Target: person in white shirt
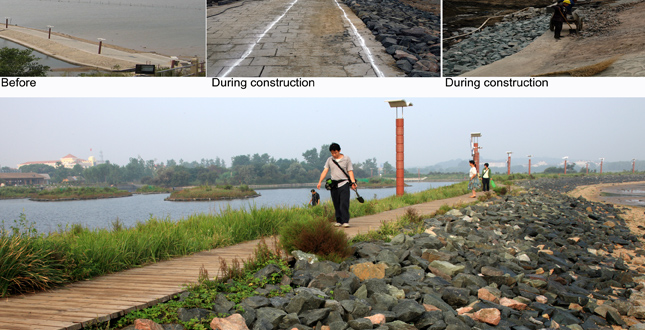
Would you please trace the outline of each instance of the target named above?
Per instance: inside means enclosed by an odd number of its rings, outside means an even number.
[[[476,189],[480,188],[481,187],[478,176],[477,170],[475,164],[474,160],[469,160],[469,164],[471,168],[469,174],[470,178],[468,186],[468,190],[472,190],[472,195],[469,197],[473,198],[476,198]]]
[[[350,157],[340,153],[341,147],[336,143],[332,143],[329,148],[331,155],[326,162],[318,183],[316,188],[320,189],[321,183],[326,176],[328,172],[331,172],[332,185],[330,193],[335,210],[336,222],[335,226],[341,226],[345,228],[349,227],[349,221],[350,187],[355,190],[357,186],[354,176],[353,167]]]

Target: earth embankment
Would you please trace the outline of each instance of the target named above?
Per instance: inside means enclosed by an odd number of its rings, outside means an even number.
[[[641,1],[624,1],[611,3],[603,2],[593,6],[579,6],[578,12],[584,19],[583,30],[572,32],[577,26],[564,24],[562,33],[563,37],[559,40],[554,39],[553,32],[549,31],[547,22],[540,30],[541,35],[525,47],[518,49],[490,63],[485,63],[475,58],[470,62],[456,63],[461,65],[461,70],[451,70],[453,61],[445,56],[444,75],[459,75],[475,77],[502,76],[618,76],[622,77],[645,76],[645,22],[642,18],[645,13],[645,3]],[[482,30],[465,39],[465,41],[481,39],[483,35],[494,41],[499,39],[499,34],[492,34]],[[498,54],[507,49],[498,47],[491,49],[487,51]],[[465,52],[481,45],[476,43],[459,51]],[[506,29],[506,33],[512,33],[516,24]],[[516,36],[521,40],[514,41],[519,43],[524,36]],[[450,54],[452,48],[444,53]],[[547,21],[549,16],[544,14]]]

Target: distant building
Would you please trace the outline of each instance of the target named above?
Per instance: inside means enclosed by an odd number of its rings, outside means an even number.
[[[71,169],[77,164],[85,168],[91,167],[96,165],[96,161],[94,156],[90,156],[88,160],[82,159],[75,156],[71,154],[69,154],[58,160],[38,161],[34,161],[22,163],[17,165],[18,169],[23,166],[37,164],[49,165],[50,166],[55,167],[58,162],[62,163],[63,167]]]
[[[29,173],[0,173],[0,181],[4,181],[5,185],[11,186],[20,185],[44,185],[49,184],[49,175],[45,174]]]

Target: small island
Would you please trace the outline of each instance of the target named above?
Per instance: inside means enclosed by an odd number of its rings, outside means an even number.
[[[136,189],[135,194],[157,194],[170,193],[174,190],[171,188],[162,187],[151,185],[146,185]]]
[[[132,193],[112,187],[65,187],[60,187],[56,188],[51,188],[40,191],[30,196],[30,200],[35,201],[65,201],[84,200],[97,199],[112,198],[132,196]]]
[[[245,185],[234,187],[230,185],[223,186],[201,186],[173,191],[170,196],[165,199],[167,201],[211,201],[220,200],[239,199],[252,198],[260,196],[259,194]]]

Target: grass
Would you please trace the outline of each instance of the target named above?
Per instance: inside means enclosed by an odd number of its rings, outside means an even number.
[[[280,206],[271,208],[251,206],[247,209],[235,210],[229,207],[216,214],[196,214],[177,221],[166,218],[152,217],[127,229],[118,221],[114,221],[112,229],[88,229],[78,225],[73,225],[47,235],[37,233],[24,216],[7,230],[3,222],[0,230],[0,265],[11,264],[11,268],[0,266],[0,278],[6,279],[7,285],[0,289],[0,296],[4,297],[20,293],[44,290],[63,284],[90,278],[209,249],[231,245],[268,236],[277,235],[281,228],[300,222],[312,221],[317,218],[333,221],[335,210],[329,201],[315,207]],[[349,205],[351,217],[374,214],[406,206],[465,194],[467,183],[463,182],[455,185],[441,187],[422,192],[367,201],[363,204],[353,202]],[[47,260],[42,264],[34,264],[29,260]],[[38,277],[51,279],[47,281],[35,281]],[[23,258],[26,254],[34,258]],[[18,269],[28,269],[24,273]],[[30,235],[19,234],[26,232]]]
[[[40,189],[33,187],[17,186],[11,187],[13,186],[7,186],[3,187],[0,187],[0,199],[28,198],[38,193]]]
[[[236,199],[254,197],[259,196],[259,194],[245,185],[237,187],[225,186],[211,186],[205,185],[181,190],[173,191],[167,200],[174,201],[208,200]]]

